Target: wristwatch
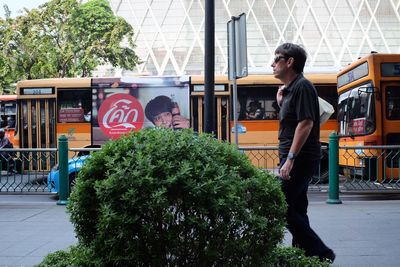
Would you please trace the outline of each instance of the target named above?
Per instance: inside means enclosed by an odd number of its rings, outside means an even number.
[[[289,152],[287,156],[287,159],[292,160],[293,160],[297,157],[296,153]]]

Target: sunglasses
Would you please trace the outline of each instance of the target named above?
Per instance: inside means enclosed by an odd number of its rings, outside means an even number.
[[[276,56],[273,61],[276,65],[281,59],[286,59],[286,57],[284,56]]]

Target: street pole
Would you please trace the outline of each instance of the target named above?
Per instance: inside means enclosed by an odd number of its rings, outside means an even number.
[[[214,117],[215,119],[214,91],[215,77],[214,79],[215,71],[215,29],[214,0],[205,0],[205,66],[204,76],[205,85],[204,108],[204,132],[215,134],[215,126]]]
[[[67,136],[63,135],[59,138],[58,143],[59,147],[58,151],[59,165],[59,200],[57,201],[57,205],[65,205],[68,203],[69,189],[68,165],[68,141]]]
[[[247,45],[246,22],[246,17],[245,12],[236,17],[232,16],[230,22],[229,20],[227,24],[228,46],[228,79],[232,82],[233,100],[232,98],[233,106],[233,116],[234,124],[233,128],[234,134],[234,142],[237,146],[239,145],[238,138],[238,123],[237,100],[237,78],[241,78],[248,75],[247,52]]]
[[[339,198],[339,178],[338,163],[339,165],[338,158],[338,146],[339,148],[338,135],[334,132],[330,134],[329,139],[329,197],[327,201],[325,202],[328,204],[341,204],[342,202]]]

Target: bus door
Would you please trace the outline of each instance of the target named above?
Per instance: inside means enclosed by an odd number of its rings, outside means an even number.
[[[21,99],[20,102],[20,140],[21,148],[56,148],[55,117],[55,98],[41,98],[39,99]],[[40,153],[28,153],[25,157],[27,161],[23,163],[29,165],[29,170],[48,170],[56,163],[55,155],[48,152],[42,152]]]
[[[220,140],[229,140],[229,110],[230,108],[229,95],[219,95],[215,94],[215,115],[216,113],[215,121],[216,137]],[[192,93],[190,99],[191,117],[191,121],[192,127],[194,131],[199,133],[204,132],[204,93]]]
[[[382,114],[383,138],[384,144],[389,145],[400,145],[400,83],[387,82],[381,85],[383,96],[383,108]],[[400,150],[390,150],[385,153],[385,167],[383,176],[390,180],[391,179],[399,179],[399,174]]]

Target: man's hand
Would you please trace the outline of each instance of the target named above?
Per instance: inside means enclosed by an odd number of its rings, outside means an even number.
[[[172,120],[173,128],[176,129],[181,129],[188,128],[190,127],[190,123],[189,119],[186,118],[180,115],[175,115]]]
[[[283,99],[283,92],[285,88],[285,86],[281,86],[280,88],[279,86],[277,93],[276,98],[278,106],[281,107]]]
[[[280,169],[279,172],[280,177],[284,180],[290,180],[290,173],[292,169],[294,164],[294,160],[290,160],[288,158]]]

